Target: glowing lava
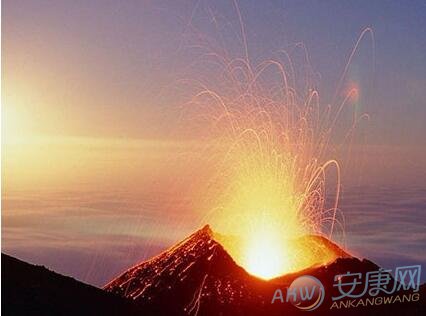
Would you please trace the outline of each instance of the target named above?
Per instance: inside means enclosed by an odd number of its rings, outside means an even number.
[[[299,147],[281,138],[281,134],[293,132],[278,129],[273,122],[264,126],[249,126],[253,120],[249,116],[256,111],[252,109],[248,117],[240,116],[237,124],[245,129],[226,153],[225,163],[220,172],[220,183],[215,181],[218,192],[211,195],[219,206],[210,220],[215,231],[228,235],[237,236],[233,241],[221,240],[221,242],[236,262],[250,273],[261,278],[268,279],[313,266],[319,263],[327,263],[331,256],[317,258],[309,254],[314,250],[300,245],[295,246],[295,240],[307,234],[321,234],[324,222],[333,218],[334,210],[324,210],[323,180],[321,171],[323,167],[315,159],[303,151],[311,150],[312,142],[303,143],[304,147]]]
[[[239,237],[231,238],[223,235],[215,234],[214,238],[219,242],[238,264],[242,267],[249,273],[260,278],[267,280],[304,269],[329,264],[338,258],[351,257],[347,253],[338,246],[326,238],[318,235],[305,235],[294,238],[285,239],[279,230],[269,227],[259,225],[262,229],[252,233],[251,238]]]
[[[252,235],[245,248],[245,257],[240,265],[244,266],[249,273],[265,279],[269,279],[283,274],[291,269],[286,245],[283,245],[282,237],[279,231],[265,227],[261,227],[258,232],[256,232]]]
[[[302,235],[305,231],[298,211],[303,203],[303,197],[294,191],[293,179],[289,176],[290,172],[284,170],[290,163],[285,159],[270,155],[266,163],[267,152],[257,156],[255,151],[251,151],[251,156],[244,155],[237,158],[240,163],[235,169],[227,188],[226,195],[224,191],[220,201],[221,209],[215,212],[216,216],[213,220],[213,225],[218,232],[237,236],[232,242],[226,239],[221,241],[225,248],[239,265],[243,266],[250,274],[266,279],[272,278],[295,270],[297,264],[289,253],[289,240]],[[270,164],[271,160],[275,160],[281,166],[277,169]]]

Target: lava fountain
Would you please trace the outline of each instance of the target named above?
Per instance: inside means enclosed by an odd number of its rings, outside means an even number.
[[[201,199],[195,207],[206,211],[203,220],[209,222],[215,231],[220,232],[216,237],[236,262],[250,273],[264,279],[269,279],[288,273],[335,260],[335,253],[317,250],[323,248],[319,239],[306,237],[318,235],[334,240],[337,235],[344,239],[344,220],[338,209],[340,183],[340,165],[331,154],[333,147],[332,135],[342,109],[351,102],[357,91],[352,88],[337,105],[322,105],[311,78],[307,78],[302,91],[296,88],[296,76],[290,56],[283,51],[285,61],[278,59],[267,60],[255,66],[251,65],[247,53],[245,58],[232,58],[214,52],[207,54],[220,69],[222,87],[208,88],[208,83],[198,82],[198,91],[185,108],[191,118],[191,127],[203,132],[201,159],[208,159],[213,166],[212,171],[205,179],[204,185],[197,184]],[[345,134],[349,135],[363,116],[355,115]],[[326,177],[332,173],[332,180],[326,185]],[[370,28],[361,33],[360,39],[368,32],[372,34]],[[306,54],[306,64],[309,65],[309,58],[305,49],[301,47]],[[334,189],[328,192],[331,182]]]

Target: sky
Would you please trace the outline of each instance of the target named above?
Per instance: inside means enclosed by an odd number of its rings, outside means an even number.
[[[173,98],[163,91],[176,79],[184,76],[191,57],[182,46],[189,21],[210,36],[214,36],[210,23],[209,11],[216,15],[223,33],[228,34],[239,32],[238,19],[231,1],[218,1],[209,8],[202,2],[174,1],[152,3],[148,1],[72,1],[3,1],[3,68],[6,108],[9,103],[15,108],[12,115],[22,117],[21,127],[33,133],[93,137],[160,137],[164,130],[152,123],[161,120]],[[426,27],[423,16],[424,4],[421,0],[404,4],[393,1],[372,3],[368,1],[347,2],[333,1],[324,2],[318,1],[243,1],[240,6],[245,25],[250,54],[254,60],[267,58],[280,49],[287,49],[296,43],[303,42],[307,47],[315,70],[321,74],[320,90],[325,102],[329,101],[352,48],[362,29],[372,27],[375,35],[376,57],[375,61],[376,73],[372,73],[372,46],[368,39],[363,42],[352,66],[352,76],[358,76],[357,80],[370,83],[369,77],[375,76],[374,104],[369,104],[367,110],[377,118],[374,123],[377,142],[405,144],[418,142],[425,129],[423,122],[426,111],[423,105],[426,67],[425,56],[426,38],[422,35]],[[240,46],[235,40],[233,46]]]
[[[168,247],[202,224],[196,214],[165,189],[177,185],[171,178],[181,177],[183,183],[191,180],[180,172],[174,153],[181,147],[179,106],[188,95],[178,87],[182,79],[207,78],[215,85],[214,72],[208,64],[197,63],[205,38],[216,47],[225,47],[228,53],[236,57],[244,54],[238,13],[232,1],[69,1],[35,1],[5,0],[2,6],[2,250],[28,261],[47,265],[57,271],[100,286],[123,269]],[[362,140],[356,150],[365,166],[345,178],[341,207],[346,215],[349,248],[384,265],[418,262],[425,264],[424,247],[426,239],[424,228],[426,157],[426,35],[425,3],[421,1],[400,2],[388,1],[238,1],[251,63],[257,64],[284,49],[292,54],[296,67],[302,63],[304,53],[296,48],[297,43],[305,44],[315,75],[315,83],[323,104],[333,103],[333,96],[352,84],[360,89],[356,111],[369,113],[371,120],[361,128]],[[368,32],[362,40],[350,64],[345,82],[339,89],[339,80],[359,35],[367,26],[373,30],[374,38]],[[166,236],[160,231],[174,231]]]

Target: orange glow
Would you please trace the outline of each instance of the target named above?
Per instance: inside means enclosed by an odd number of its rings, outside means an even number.
[[[329,264],[336,259],[349,256],[348,254],[326,238],[314,235],[307,235],[285,239],[279,230],[272,228],[265,231],[253,232],[251,238],[245,239],[231,238],[217,234],[215,237],[225,248],[235,261],[249,273],[253,275],[266,280],[302,270],[307,268]]]
[[[294,179],[289,172],[282,169],[282,174],[277,173],[272,161],[264,162],[259,161],[263,156],[250,156],[246,154],[239,157],[234,163],[240,162],[237,167],[234,175],[229,178],[232,183],[228,184],[229,195],[225,194],[221,202],[222,210],[217,212],[218,217],[213,219],[213,224],[219,232],[237,235],[241,240],[238,247],[234,244],[224,243],[226,249],[236,261],[251,274],[267,279],[281,275],[292,270],[292,263],[288,256],[288,240],[302,234],[304,230],[298,217],[298,210],[304,198],[295,191]],[[291,161],[281,161],[277,160],[278,168],[287,168]]]
[[[245,251],[245,255],[240,264],[246,268],[247,272],[265,279],[267,279],[281,275],[291,270],[291,263],[289,259],[288,249],[287,245],[283,243],[282,237],[278,229],[262,226],[264,227],[259,227],[259,231],[252,233],[251,240],[248,240]]]
[[[196,209],[205,209],[208,214],[206,221],[212,225],[214,231],[235,237],[231,241],[223,240],[222,244],[238,264],[255,276],[268,279],[334,260],[336,255],[327,251],[319,255],[313,255],[316,246],[322,247],[320,243],[302,243],[296,242],[307,235],[321,235],[331,239],[337,236],[344,238],[343,222],[337,207],[340,187],[340,168],[338,162],[330,156],[331,133],[342,109],[348,98],[336,107],[320,105],[318,92],[312,88],[303,93],[297,93],[296,87],[290,86],[284,63],[270,59],[253,68],[247,60],[229,60],[223,68],[229,70],[231,80],[228,86],[235,86],[236,96],[232,93],[222,94],[204,87],[191,101],[191,107],[195,112],[192,117],[197,118],[202,114],[201,126],[208,129],[202,134],[207,136],[205,140],[206,148],[201,154],[213,162],[214,166],[213,176],[207,179],[204,195]],[[276,91],[261,84],[263,73],[272,69],[277,72],[282,81],[275,84]],[[326,202],[326,175],[331,166],[334,175],[330,183],[334,190],[328,190],[330,204]],[[241,80],[235,78],[233,72],[241,74]]]
[[[225,194],[220,201],[221,209],[215,212],[216,216],[212,220],[214,229],[222,233],[236,236],[236,240],[230,241],[225,238],[220,241],[236,262],[250,273],[264,279],[268,279],[306,268],[320,263],[327,263],[336,257],[328,253],[318,256],[309,255],[317,245],[297,243],[296,240],[309,233],[320,233],[321,225],[325,212],[321,213],[321,206],[316,198],[306,201],[306,195],[297,189],[295,171],[291,169],[294,164],[294,160],[264,153],[252,151],[250,156],[246,154],[241,156],[235,162],[237,166],[233,175],[228,178],[230,182],[227,187],[229,194]],[[315,194],[307,196],[315,197]]]

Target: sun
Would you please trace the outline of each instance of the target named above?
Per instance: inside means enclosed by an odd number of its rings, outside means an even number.
[[[5,144],[9,144],[20,143],[26,140],[31,136],[30,132],[30,128],[31,122],[25,114],[25,113],[12,104],[4,102],[2,102],[1,115],[1,126],[2,142]]]

